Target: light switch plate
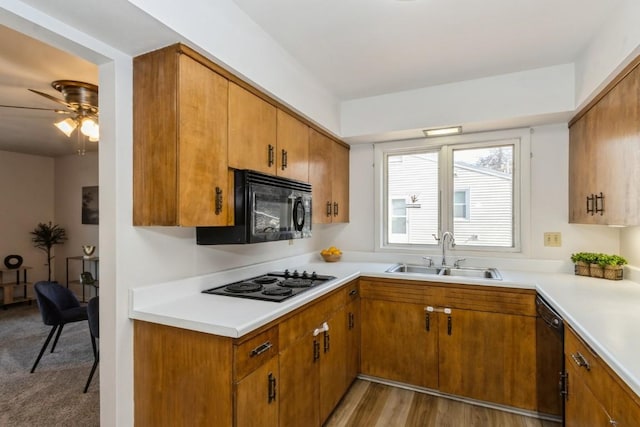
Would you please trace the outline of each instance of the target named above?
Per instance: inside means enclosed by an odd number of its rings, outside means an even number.
[[[559,247],[562,245],[561,238],[561,233],[559,232],[545,232],[544,235],[544,246],[553,247]]]

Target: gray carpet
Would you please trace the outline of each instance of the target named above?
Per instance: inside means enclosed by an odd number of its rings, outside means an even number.
[[[82,393],[93,362],[93,356],[87,322],[79,322],[65,326],[54,353],[50,353],[50,343],[33,375],[29,372],[51,328],[43,324],[36,302],[31,305],[13,305],[6,310],[0,309],[0,426],[78,426],[87,427],[99,425],[99,376],[97,370],[87,394]]]

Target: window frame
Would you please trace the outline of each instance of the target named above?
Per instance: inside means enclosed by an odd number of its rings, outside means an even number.
[[[386,223],[388,219],[386,212],[388,208],[386,191],[387,183],[386,157],[390,155],[407,154],[429,150],[439,152],[439,199],[440,203],[438,227],[440,233],[453,228],[453,190],[448,197],[443,197],[442,189],[453,189],[453,149],[489,147],[503,145],[513,145],[513,200],[512,227],[513,247],[463,245],[460,241],[453,250],[459,254],[485,256],[495,255],[504,256],[525,256],[529,252],[530,242],[528,237],[530,228],[530,149],[532,129],[526,128],[445,137],[386,142],[373,144],[375,175],[374,190],[375,216],[374,220],[375,230],[375,252],[393,252],[422,253],[437,252],[438,244],[394,244],[387,241]]]
[[[470,188],[466,188],[464,189],[454,190],[453,193],[452,210],[453,222],[458,221],[464,221],[468,222],[470,219]],[[464,205],[465,210],[464,211],[465,215],[460,217],[456,217],[455,213],[455,209],[457,205],[463,205],[460,203],[456,203],[455,198],[456,193],[464,193]]]

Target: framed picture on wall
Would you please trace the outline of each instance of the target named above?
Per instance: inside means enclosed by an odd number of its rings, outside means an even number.
[[[82,224],[99,224],[99,209],[98,186],[90,186],[86,187],[82,187]]]

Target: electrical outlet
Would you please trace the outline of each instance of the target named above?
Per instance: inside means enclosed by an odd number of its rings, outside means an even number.
[[[553,247],[559,247],[562,245],[561,238],[561,233],[559,232],[545,232],[544,235],[544,246]]]

